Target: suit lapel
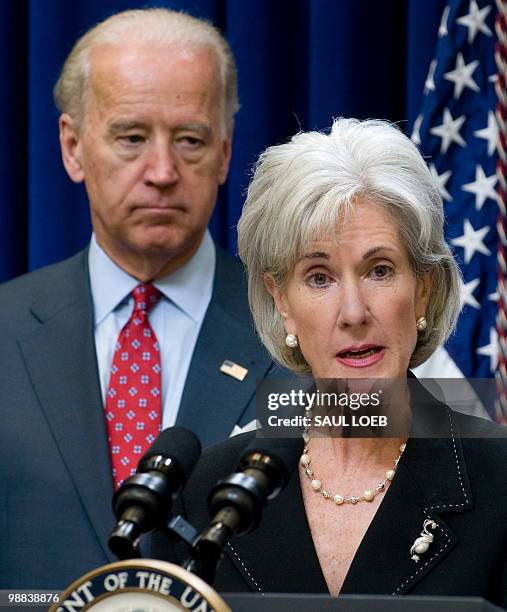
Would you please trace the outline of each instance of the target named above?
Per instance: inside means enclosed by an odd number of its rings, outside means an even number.
[[[176,424],[192,429],[199,437],[204,446],[228,437],[236,424],[240,422],[246,408],[254,399],[257,379],[263,378],[272,362],[255,336],[246,298],[246,289],[241,268],[238,262],[230,261],[217,247],[217,264],[212,298],[201,329],[188,374]],[[240,381],[220,371],[221,366],[226,359],[249,370],[244,380]],[[253,409],[250,418],[255,418]]]
[[[114,561],[105,544],[114,520],[111,507],[113,489],[107,440],[96,360],[93,327],[93,310],[89,285],[87,265],[87,253],[83,252],[61,266],[66,273],[61,284],[54,287],[32,305],[31,312],[40,324],[39,328],[18,342],[35,391],[63,460],[107,558]]]
[[[227,555],[253,591],[276,592],[322,593],[327,592],[327,586],[317,557],[306,516],[297,469],[293,474],[285,490],[280,494],[275,503],[268,502],[265,508],[262,520],[254,533],[232,540],[232,545],[226,548]]]
[[[441,515],[447,511],[462,512],[470,509],[471,496],[466,500],[461,490],[455,464],[447,445],[449,440],[410,440],[402,460],[399,465],[396,477],[391,485],[354,558],[343,586],[342,593],[389,594],[406,594],[429,573],[435,569],[452,549],[459,544],[458,538],[450,529]],[[420,559],[417,563],[411,558],[410,549],[423,530],[425,519],[432,519],[438,525],[435,530],[428,529],[434,538],[427,551],[419,555]],[[433,494],[426,495],[425,485],[439,473],[441,496],[438,504]],[[455,480],[451,488],[444,492],[443,482],[453,473]],[[420,465],[414,463],[429,455],[433,459]],[[426,474],[421,471],[423,464],[432,471]]]
[[[473,508],[473,500],[460,440],[454,434],[452,414],[448,407],[438,403],[421,388],[418,402],[414,406],[414,430],[425,437],[411,437],[392,483],[356,554],[342,589],[344,593],[404,594],[409,592],[442,562],[450,551],[459,544],[459,539],[445,522],[445,515],[467,512]],[[436,530],[428,530],[435,537],[426,552],[420,555],[417,562],[411,558],[410,549],[423,530],[423,524],[428,518],[437,524]],[[438,437],[427,438],[431,432]]]

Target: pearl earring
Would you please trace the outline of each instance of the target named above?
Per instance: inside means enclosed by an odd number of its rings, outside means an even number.
[[[427,321],[425,317],[421,317],[417,320],[416,325],[417,330],[421,332],[425,330],[427,327]]]
[[[291,333],[286,334],[285,342],[286,346],[292,349],[297,347],[298,345],[298,339],[296,335]]]

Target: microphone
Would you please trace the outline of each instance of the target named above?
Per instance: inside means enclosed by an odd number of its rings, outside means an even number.
[[[257,527],[261,519],[264,506],[268,500],[274,499],[287,484],[291,474],[297,467],[303,448],[303,439],[262,439],[254,438],[246,448],[239,461],[237,471],[215,484],[208,497],[208,508],[212,518],[209,526],[200,536],[195,546],[194,558],[188,561],[186,568],[197,573],[211,584],[223,549],[232,536],[248,534]]]
[[[118,521],[109,538],[108,543],[110,549],[120,560],[139,556],[139,538],[141,534],[166,525],[169,513],[172,507],[173,500],[186,484],[201,454],[201,443],[192,431],[179,427],[171,427],[162,432],[140,461],[135,475],[124,481],[113,497],[113,509]]]

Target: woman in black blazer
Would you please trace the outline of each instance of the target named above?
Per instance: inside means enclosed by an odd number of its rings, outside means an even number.
[[[354,557],[340,593],[355,594],[481,596],[499,605],[507,606],[507,580],[506,557],[507,544],[505,467],[507,463],[507,445],[505,437],[500,438],[500,427],[481,419],[459,414],[429,397],[427,406],[435,413],[437,438],[410,438],[392,482]],[[260,525],[252,533],[232,540],[227,547],[213,586],[220,592],[250,592],[329,593],[306,516],[299,475],[295,470],[286,488],[276,499],[267,503]],[[236,471],[239,458],[255,434],[249,433],[240,435],[205,450],[186,488],[179,509],[193,525],[203,530],[209,523],[210,519],[206,501],[212,484]],[[428,518],[437,522],[433,543],[417,564],[411,558],[410,549]],[[188,554],[186,550],[175,550],[170,542],[158,539],[152,552],[155,557],[182,562]],[[480,433],[482,438],[469,438]]]
[[[337,119],[329,133],[299,133],[288,143],[266,149],[258,162],[239,225],[239,251],[248,271],[250,303],[259,336],[277,361],[295,372],[311,374],[320,390],[319,379],[346,380],[347,390],[372,391],[365,379],[405,380],[407,370],[424,362],[452,331],[460,308],[458,268],[443,238],[443,208],[438,189],[416,147],[396,128],[384,122]],[[381,402],[398,427],[379,437],[345,437],[339,426],[333,436],[317,436],[316,421],[303,432],[304,448],[298,471],[294,472],[285,491],[266,507],[261,525],[252,533],[229,543],[214,586],[221,591],[366,593],[481,596],[507,606],[507,448],[504,429],[486,421],[455,413],[416,385]],[[211,448],[203,456],[183,496],[185,514],[201,529],[207,524],[206,494],[212,484],[236,469],[238,457],[253,434],[246,434]]]

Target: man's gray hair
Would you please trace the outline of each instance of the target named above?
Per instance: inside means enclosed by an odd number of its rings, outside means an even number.
[[[354,206],[354,202],[360,197],[369,199],[388,210],[398,226],[416,278],[431,272],[433,281],[425,316],[428,324],[426,330],[418,333],[418,340],[409,365],[414,367],[424,362],[449,335],[455,326],[460,308],[460,273],[443,235],[444,216],[442,200],[437,185],[416,146],[395,126],[383,120],[336,119],[329,133],[313,132],[299,133],[287,143],[271,147],[262,153],[256,165],[238,228],[238,249],[248,273],[250,305],[260,338],[275,359],[293,371],[309,372],[310,368],[300,350],[286,348],[283,321],[264,283],[264,274],[270,274],[281,289],[297,262],[314,239],[333,236],[338,223]]]
[[[212,24],[184,13],[162,8],[130,10],[115,14],[90,29],[77,41],[65,62],[58,80],[54,88],[54,99],[59,110],[70,115],[79,127],[83,122],[88,91],[88,85],[91,69],[90,51],[96,46],[103,44],[122,45],[140,43],[162,48],[174,45],[183,48],[202,48],[211,49],[216,55],[223,95],[221,100],[224,131],[231,131],[234,123],[234,116],[239,108],[237,88],[237,71],[234,57],[228,43]]]

